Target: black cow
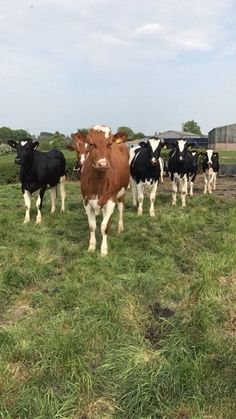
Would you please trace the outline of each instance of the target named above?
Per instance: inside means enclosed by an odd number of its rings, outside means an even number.
[[[51,213],[55,212],[56,190],[57,185],[60,184],[61,204],[61,212],[64,212],[65,208],[65,186],[65,173],[66,163],[64,155],[59,150],[53,150],[46,152],[41,152],[36,150],[39,144],[37,141],[33,142],[31,138],[27,138],[18,142],[9,139],[8,144],[17,151],[15,163],[20,165],[20,179],[22,186],[22,191],[24,198],[26,211],[25,215],[24,224],[30,221],[31,194],[36,191],[38,191],[38,197],[36,203],[37,212],[36,223],[41,223],[41,214],[42,202],[45,191],[49,189],[51,197]]]
[[[195,179],[197,171],[197,163],[198,153],[194,151],[190,152],[189,148],[193,145],[186,140],[181,139],[176,142],[169,154],[168,167],[172,182],[172,204],[175,205],[176,203],[176,195],[178,191],[181,193],[182,208],[186,206],[186,196],[188,192],[188,180],[190,185],[190,195],[194,194],[193,193],[193,183]]]
[[[216,180],[217,174],[219,171],[219,154],[211,149],[210,149],[205,152],[200,154],[203,156],[202,168],[204,173],[205,182],[204,191],[205,195],[207,192],[210,194],[213,192],[211,191],[216,189]]]
[[[151,217],[155,216],[154,204],[156,195],[157,187],[159,181],[160,175],[160,161],[159,161],[162,144],[161,140],[157,138],[151,138],[146,142],[141,142],[138,147],[130,149],[130,170],[131,176],[130,180],[133,196],[133,205],[136,206],[137,204],[137,197],[138,199],[138,215],[142,215],[143,211],[143,206],[144,192],[145,186],[148,186],[150,190],[150,208],[149,212]]]

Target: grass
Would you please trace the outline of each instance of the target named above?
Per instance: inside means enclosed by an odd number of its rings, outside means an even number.
[[[0,251],[0,417],[4,418],[171,418],[235,418],[235,316],[236,214],[235,198],[231,199],[199,195],[188,200],[186,210],[170,207],[171,195],[162,193],[157,198],[157,216],[152,220],[148,215],[148,206],[146,201],[143,217],[138,218],[131,205],[131,198],[128,192],[125,216],[125,231],[119,236],[116,230],[117,212],[114,217],[109,244],[109,256],[101,259],[99,249],[93,254],[87,253],[88,229],[78,183],[69,183],[67,187],[67,209],[64,215],[49,213],[49,197],[45,201],[42,224],[35,226],[35,210],[29,225],[23,225],[24,210],[19,184],[0,186],[0,216],[1,228]]]

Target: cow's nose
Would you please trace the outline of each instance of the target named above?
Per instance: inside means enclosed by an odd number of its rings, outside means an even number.
[[[98,167],[102,168],[106,168],[108,167],[108,163],[106,159],[104,158],[99,160],[98,161],[97,163]]]

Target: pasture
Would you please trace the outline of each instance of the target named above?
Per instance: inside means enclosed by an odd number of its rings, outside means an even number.
[[[87,252],[89,234],[78,182],[67,184],[66,213],[59,215],[59,202],[56,214],[50,214],[50,199],[47,193],[42,213],[43,219],[42,225],[35,225],[35,206],[32,198],[32,221],[23,226],[24,208],[19,184],[0,186],[0,218],[1,222],[0,259],[1,272],[0,277],[0,418],[183,418],[235,418],[235,338],[236,198],[224,192],[224,179],[220,179],[217,193],[212,196],[202,196],[203,180],[199,179],[196,196],[187,200],[187,209],[181,209],[179,200],[176,208],[171,206],[170,182],[166,178],[157,195],[155,219],[148,216],[149,201],[144,201],[144,215],[138,218],[132,207],[131,195],[128,191],[124,216],[125,230],[120,236],[116,231],[117,210],[114,215],[109,242],[109,256],[101,259],[99,249],[94,253]],[[99,233],[98,246],[102,237]]]

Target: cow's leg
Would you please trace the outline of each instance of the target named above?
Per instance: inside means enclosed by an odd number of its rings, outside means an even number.
[[[118,232],[120,233],[124,230],[123,221],[123,215],[124,203],[125,195],[124,195],[118,199],[118,211],[119,215],[118,222]]]
[[[194,183],[193,180],[193,176],[190,176],[188,181],[189,185],[189,195],[192,196],[193,196],[193,187]]]
[[[214,173],[212,169],[209,170],[208,186],[208,190],[209,194],[212,194],[212,189],[213,183]]]
[[[174,176],[172,182],[172,205],[176,205],[176,199],[177,201],[176,197],[178,189],[178,184],[176,176]]]
[[[182,207],[186,207],[186,203],[187,187],[187,177],[185,174],[180,180],[180,189],[181,197]]]
[[[26,212],[25,214],[24,223],[26,223],[30,221],[30,215],[31,199],[31,195],[29,191],[25,190],[24,191],[23,195],[24,199]]]
[[[132,192],[133,202],[133,207],[136,207],[137,205],[137,185],[135,181],[132,177],[131,175],[130,180],[130,184]]]
[[[151,217],[154,217],[155,215],[154,203],[155,203],[156,194],[158,183],[158,181],[156,181],[153,185],[150,192],[150,210],[149,212]]]
[[[49,189],[49,191],[51,199],[51,213],[55,213],[56,207],[56,187],[54,188]]]
[[[204,183],[205,181],[204,188],[204,193],[205,195],[208,191],[208,174],[206,173],[204,173]]]
[[[44,194],[46,189],[45,188],[41,188],[38,193],[38,196],[36,202],[37,213],[36,220],[36,224],[42,223],[41,222],[42,218],[41,215],[41,211],[42,205]]]
[[[213,190],[216,190],[216,179],[217,175],[215,171],[214,173],[213,182]]]
[[[38,196],[36,202],[37,213],[36,220],[36,224],[40,224],[41,222],[41,200],[40,191],[38,191]]]
[[[143,212],[143,208],[144,192],[144,185],[141,181],[137,186],[138,202],[138,215],[141,216]]]
[[[96,234],[95,236],[96,228],[96,215],[94,210],[90,204],[85,205],[85,203],[84,202],[84,207],[87,215],[90,232],[90,236],[89,245],[88,251],[95,251],[96,249]]]
[[[60,188],[61,204],[61,213],[64,213],[65,211],[65,197],[66,199],[65,186],[66,178],[65,176],[61,176],[60,178],[60,182],[59,186]]]
[[[109,199],[107,203],[104,207],[103,212],[103,219],[101,225],[102,240],[101,249],[101,256],[105,256],[108,254],[107,237],[107,226],[114,210],[115,206],[115,202],[110,199]]]

